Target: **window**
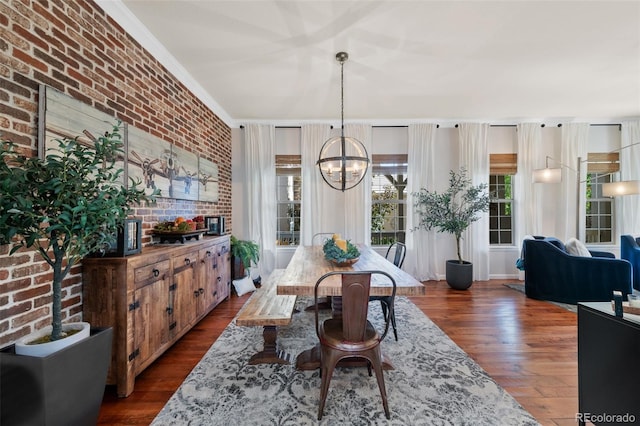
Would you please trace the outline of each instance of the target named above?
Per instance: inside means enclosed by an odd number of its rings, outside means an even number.
[[[372,201],[371,224],[371,244],[386,246],[396,241],[405,242],[406,222],[406,207],[407,163],[408,159],[406,154],[392,155],[381,155],[373,154],[372,159]]]
[[[301,157],[298,155],[276,155],[276,180],[277,202],[277,235],[276,240],[278,245],[299,245],[300,241],[300,222],[301,200]]]
[[[602,184],[611,182],[611,174],[589,173],[587,175],[586,219],[585,226],[585,238],[587,243],[609,243],[613,242],[613,208],[611,198],[604,198],[602,195]]]
[[[497,245],[509,245],[513,244],[514,219],[513,210],[514,205],[513,200],[513,176],[517,171],[517,154],[490,154],[490,161],[489,192],[490,197],[489,214],[489,228],[490,244]]]
[[[587,160],[586,195],[586,202],[585,239],[587,243],[613,243],[614,238],[613,223],[614,212],[613,209],[613,202],[611,198],[603,197],[602,192],[602,184],[611,182],[611,174],[619,171],[619,153],[589,153]]]
[[[512,179],[512,175],[490,175],[489,185],[490,201],[489,211],[490,223],[490,244],[513,244],[513,225],[512,220],[513,216]]]

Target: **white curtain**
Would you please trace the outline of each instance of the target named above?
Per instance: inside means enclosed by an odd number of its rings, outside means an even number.
[[[532,177],[533,169],[544,168],[544,158],[540,156],[541,132],[541,123],[519,123],[517,127],[517,141],[518,145],[517,162],[518,171],[515,177],[515,194],[519,194],[516,198],[516,239],[520,248],[524,235],[540,235],[542,231],[539,203],[538,189],[539,185],[534,185]]]
[[[489,174],[489,157],[487,139],[489,124],[485,123],[461,123],[458,128],[460,149],[459,154],[460,167],[466,168],[467,176],[471,179],[472,185],[476,186],[483,183],[488,184]],[[480,214],[480,219],[472,224],[462,235],[461,248],[463,258],[473,263],[473,280],[489,280],[489,215],[488,211]]]
[[[355,243],[362,243],[370,245],[371,241],[371,210],[372,202],[371,198],[372,178],[372,170],[371,163],[362,181],[355,187],[342,193],[343,199],[344,228],[343,237],[350,240]],[[369,159],[371,162],[372,143],[372,131],[370,125],[358,124],[345,124],[345,136],[349,136],[358,139],[364,146],[368,154]]]
[[[585,222],[585,205],[584,194],[586,194],[586,162],[588,151],[588,145],[589,123],[563,123],[561,130],[561,154],[560,163],[567,167],[562,167],[562,181],[560,185],[560,198],[557,203],[556,228],[555,236],[563,241],[567,241],[570,237],[574,237],[584,241],[584,235],[581,235]],[[554,163],[553,167],[558,167]]]
[[[403,269],[420,281],[438,280],[436,260],[436,230],[427,231],[422,229],[413,230],[419,223],[418,217],[415,213],[413,192],[418,192],[422,187],[433,192],[436,179],[435,172],[435,163],[437,158],[435,152],[436,124],[418,123],[420,124],[410,124],[408,130],[408,155],[407,188],[406,240],[407,252]]]
[[[630,146],[640,142],[640,121],[629,121],[622,123],[621,130],[620,171],[620,180],[640,180],[640,145]],[[628,195],[615,198],[615,203],[617,214],[617,224],[618,235],[623,235],[627,234],[636,236],[640,234],[640,195]]]
[[[301,208],[301,245],[311,245],[313,234],[324,232],[342,232],[337,227],[342,225],[337,223],[335,214],[338,192],[332,189],[324,181],[316,164],[321,149],[325,141],[329,139],[331,134],[330,124],[311,124],[301,126],[301,163],[302,185]]]
[[[275,127],[271,125],[248,124],[245,131],[245,149],[244,153],[246,168],[246,197],[245,204],[247,208],[248,239],[257,242],[260,248],[260,261],[258,267],[261,276],[267,276],[275,269],[276,251],[276,212],[277,206],[276,197],[275,156]]]

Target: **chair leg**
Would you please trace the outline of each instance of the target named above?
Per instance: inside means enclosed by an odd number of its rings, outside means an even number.
[[[395,309],[392,307],[389,311],[390,318],[394,334],[395,341],[398,341],[397,328],[396,326]]]
[[[321,420],[329,387],[333,372],[338,361],[337,357],[330,356],[326,353],[322,353],[321,372],[320,372],[322,380],[321,381],[321,388],[319,405],[318,414],[318,420]]]
[[[384,320],[387,321],[388,316],[387,318],[388,313],[387,304],[385,301],[381,299],[380,302],[381,307],[383,315]]]
[[[380,300],[383,314],[383,318],[387,321],[391,321],[391,323],[393,330],[395,340],[398,341],[397,329],[396,325],[395,312],[394,307],[388,305],[385,300]]]
[[[373,350],[374,354],[375,360],[372,364],[375,372],[377,381],[382,399],[385,415],[388,420],[390,420],[390,414],[385,386],[380,350]]]

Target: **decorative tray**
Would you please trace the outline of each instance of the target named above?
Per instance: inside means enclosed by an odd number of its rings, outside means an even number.
[[[153,230],[153,235],[159,238],[161,243],[173,243],[177,242],[184,243],[187,241],[192,239],[199,240],[202,235],[204,234],[205,230],[183,231],[169,231]]]

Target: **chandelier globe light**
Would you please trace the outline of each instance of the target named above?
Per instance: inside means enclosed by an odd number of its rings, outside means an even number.
[[[327,140],[322,146],[317,164],[324,181],[336,190],[344,191],[355,187],[362,181],[368,169],[370,161],[365,147],[357,138],[349,137],[344,135],[344,64],[348,59],[348,54],[345,52],[340,52],[336,54],[336,60],[340,63],[341,69],[341,135]]]

